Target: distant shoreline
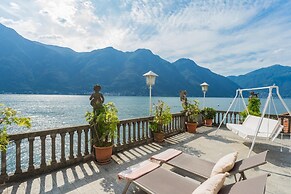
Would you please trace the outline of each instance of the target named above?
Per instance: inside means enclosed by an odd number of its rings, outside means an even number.
[[[91,95],[91,94],[93,91],[89,93],[8,93],[5,92],[1,93],[0,91],[0,95],[66,95],[86,96]],[[148,95],[122,95],[114,93],[106,93],[106,92],[102,94],[105,96],[111,96],[132,97],[148,97]],[[206,98],[233,98],[234,96],[207,96],[206,94]],[[173,96],[159,96],[152,94],[152,97],[180,97],[179,95]],[[193,98],[203,98],[202,94],[201,96],[188,96],[186,97]],[[235,95],[235,93],[233,94]],[[263,96],[262,98],[264,98]]]

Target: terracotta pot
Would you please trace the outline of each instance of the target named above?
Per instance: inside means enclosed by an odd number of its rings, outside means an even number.
[[[160,143],[162,143],[164,141],[165,135],[164,133],[160,132],[155,132],[153,133],[154,137],[154,141]]]
[[[209,127],[212,127],[212,119],[206,119],[205,121],[205,125]]]
[[[106,164],[110,162],[111,160],[112,153],[113,147],[113,145],[106,147],[98,147],[94,145],[93,146],[95,150],[95,156],[97,163],[102,164]]]
[[[187,122],[187,131],[190,133],[196,133],[196,129],[198,124],[196,123],[198,122],[192,123]]]

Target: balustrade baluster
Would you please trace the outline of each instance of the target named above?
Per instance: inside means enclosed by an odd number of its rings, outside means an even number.
[[[183,131],[183,124],[184,118],[185,117],[181,116],[178,118],[180,119],[179,122],[180,131]]]
[[[217,124],[220,124],[220,113],[218,112],[216,116],[217,116]]]
[[[150,138],[149,137],[149,129],[150,131],[149,126],[149,121],[146,121],[146,139]]]
[[[177,116],[174,117],[175,121],[175,131],[178,131],[178,121]]]
[[[236,118],[237,116],[236,123],[237,124],[239,124],[241,119],[239,118],[241,117],[239,113],[236,113]]]
[[[87,128],[84,130],[85,134],[85,153],[83,154],[88,155],[89,154],[88,143],[88,135],[89,129]]]
[[[137,138],[139,142],[141,140],[140,133],[141,133],[140,126],[140,121],[137,121]]]
[[[82,157],[81,148],[81,139],[82,129],[78,129],[80,130],[77,130],[78,138],[78,144],[77,153],[77,157],[80,158]]]
[[[128,143],[130,144],[132,142],[131,135],[131,123],[128,123]]]
[[[169,133],[173,130],[174,126],[173,117],[170,122],[171,123],[167,125],[166,128],[167,133]]]
[[[222,113],[221,114],[221,122],[224,118],[225,116],[225,121],[224,119],[223,124],[226,124],[226,121],[227,117],[225,113],[226,112]]]
[[[62,133],[60,134],[61,136],[61,157],[60,161],[64,163],[66,162],[65,153],[65,137],[66,133]]]
[[[117,146],[121,146],[120,145],[121,131],[120,130],[121,125],[119,123],[117,126]],[[123,135],[124,135],[124,134],[123,133]]]
[[[28,138],[29,144],[29,164],[28,171],[33,171],[35,168],[33,163],[34,161],[34,146],[33,148],[35,137],[30,137]]]
[[[6,173],[7,169],[7,164],[6,151],[1,151],[1,175],[2,177],[6,177],[7,175],[7,171]]]
[[[185,125],[186,119],[185,115],[183,115],[181,121],[181,127],[184,132],[186,129]]]
[[[56,152],[55,144],[56,146],[55,142],[56,138],[56,134],[52,134],[50,135],[51,139],[51,154],[52,152],[51,158],[52,162],[51,160],[51,165],[53,165],[57,163],[56,159],[56,155],[55,150]]]
[[[174,126],[173,130],[174,132],[177,131],[177,127],[178,129],[177,124],[177,117],[175,116],[173,117],[174,121]]]
[[[175,128],[174,124],[174,120],[172,117],[170,124],[171,125],[167,125],[167,132],[169,133],[174,130],[174,126]]]
[[[70,131],[69,133],[70,139],[70,154],[69,159],[73,159],[74,157],[74,146],[73,148],[74,142],[74,131]]]
[[[137,132],[136,126],[136,122],[132,122],[133,130],[133,143],[137,141],[136,136],[136,130]]]
[[[123,140],[122,144],[125,145],[126,143],[126,124],[122,124],[123,132]]]
[[[46,157],[45,150],[46,136],[40,136],[41,144],[41,161],[40,168],[45,168],[46,166]]]
[[[288,116],[287,120],[288,118],[288,128],[287,133],[291,133],[290,125],[291,127],[290,121],[290,117]],[[284,129],[285,128],[281,129],[284,130]],[[282,120],[283,120],[283,119],[282,118]]]
[[[21,148],[20,146],[21,140],[15,140],[16,150],[16,167],[15,174],[19,174],[22,173],[21,164]]]
[[[141,122],[142,126],[142,139],[145,139],[145,125],[144,127],[145,122],[143,121]]]

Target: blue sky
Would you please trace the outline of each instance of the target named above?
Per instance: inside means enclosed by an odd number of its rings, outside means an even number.
[[[68,47],[78,51],[89,51],[110,46],[123,51],[133,51],[139,48],[148,48],[163,58],[172,62],[180,58],[190,58],[201,66],[206,67],[217,73],[224,75],[240,75],[262,67],[278,64],[291,66],[291,1],[285,0],[195,0],[93,0],[0,0],[0,23],[12,28],[26,38],[44,43]]]

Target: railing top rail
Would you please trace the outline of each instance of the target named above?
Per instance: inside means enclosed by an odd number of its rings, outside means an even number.
[[[16,140],[23,139],[31,137],[36,137],[45,136],[53,134],[59,134],[63,133],[72,132],[80,130],[87,129],[91,126],[87,125],[80,125],[82,126],[67,127],[63,128],[51,129],[40,131],[36,131],[20,133],[10,134],[9,137],[10,140]],[[120,120],[120,124],[123,124],[132,122],[145,121],[152,120],[153,118],[153,116],[149,116],[147,117],[143,117],[130,119],[126,119]],[[174,113],[171,115],[176,116],[183,115],[183,113],[181,112],[179,113]]]
[[[120,120],[120,124],[132,122],[145,121],[151,120],[155,117],[153,116],[148,116],[146,117],[141,117],[129,119],[126,119]],[[173,117],[178,116],[180,116],[184,114],[183,112],[180,112],[176,113],[172,113],[172,115]]]
[[[36,131],[20,133],[10,134],[9,137],[10,140],[17,140],[26,138],[31,137],[36,137],[49,135],[54,134],[58,134],[70,132],[76,131],[89,128],[89,125],[80,125],[82,126],[67,127],[63,128],[51,129],[40,131]]]
[[[290,115],[280,114],[279,113],[278,117],[283,118],[290,118],[291,116]],[[232,113],[238,114],[241,112],[237,111],[229,111],[228,115],[229,114],[233,114]],[[272,117],[277,117],[277,115],[275,114],[266,114],[265,117],[271,116]],[[226,111],[217,110],[216,112],[219,113],[226,113]]]

